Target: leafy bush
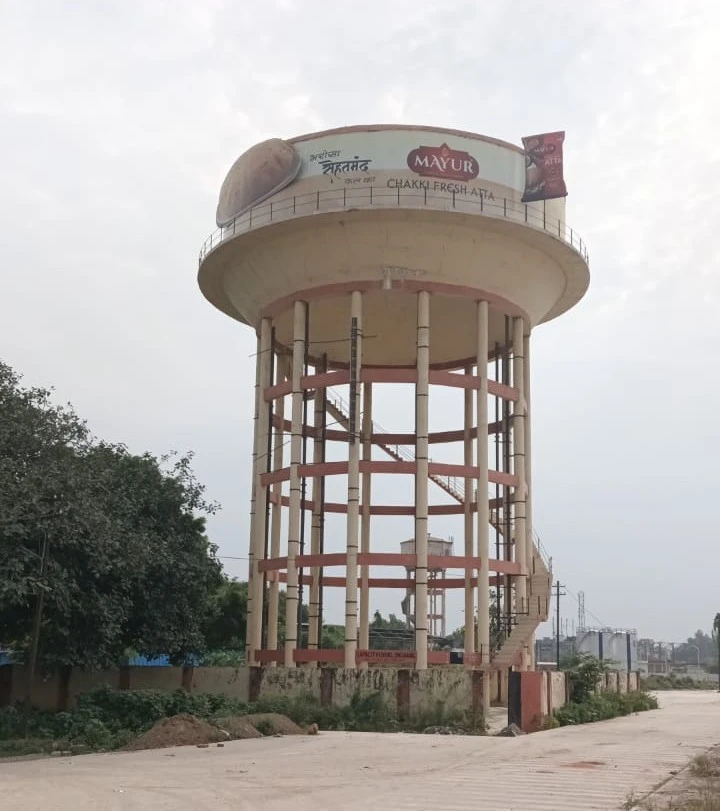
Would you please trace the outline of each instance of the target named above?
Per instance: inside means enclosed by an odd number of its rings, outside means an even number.
[[[563,660],[561,666],[570,682],[572,701],[582,703],[593,696],[601,679],[609,669],[608,664],[586,652],[574,653]]]
[[[428,726],[452,726],[463,731],[484,731],[484,721],[461,712],[449,712],[441,702],[416,715],[413,720],[400,722],[380,692],[361,693],[357,690],[346,707],[323,707],[311,695],[292,697],[269,697],[250,704],[219,694],[191,694],[180,690],[169,693],[149,690],[123,691],[104,687],[80,696],[77,706],[70,712],[54,713],[31,709],[27,714],[22,706],[0,708],[0,755],[19,750],[41,752],[59,748],[74,751],[119,749],[162,718],[183,714],[189,714],[211,722],[222,717],[266,713],[283,714],[302,727],[315,722],[321,729],[356,731],[420,731]]]
[[[604,720],[639,712],[658,708],[658,703],[655,697],[645,692],[640,691],[627,693],[603,693],[590,696],[581,702],[572,701],[555,712],[555,718],[560,726],[583,724]]]

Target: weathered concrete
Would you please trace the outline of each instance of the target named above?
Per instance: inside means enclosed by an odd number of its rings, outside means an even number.
[[[619,673],[612,671],[605,674],[605,690],[608,692],[618,692],[618,674]]]
[[[460,667],[456,668],[434,668],[424,671],[410,671],[410,714],[414,717],[440,710],[444,713],[467,712],[472,706],[472,687],[471,683],[472,673]]]
[[[247,702],[249,687],[249,676],[247,668],[211,667],[197,667],[192,670],[192,692],[203,693],[218,693]]]
[[[565,705],[566,701],[566,681],[564,673],[555,671],[553,672],[548,672],[549,688],[549,694],[551,698],[550,705],[552,711],[559,709]]]
[[[719,739],[720,697],[712,692],[661,693],[661,711],[515,738],[323,733],[316,737],[250,740],[228,744],[222,749],[181,749],[7,763],[0,762],[3,811],[45,808],[61,811],[183,809],[300,811],[330,808],[345,811],[380,806],[389,809],[443,809],[447,811],[523,811],[529,808],[550,811],[619,808],[631,791],[646,793]],[[283,779],[278,781],[278,764],[282,764]]]

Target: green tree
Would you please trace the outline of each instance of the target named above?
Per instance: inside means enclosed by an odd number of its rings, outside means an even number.
[[[343,625],[324,625],[322,633],[322,642],[321,647],[324,649],[339,649],[344,647],[345,637],[345,629]]]
[[[191,455],[159,458],[131,455],[125,447],[97,441],[70,406],[56,406],[47,390],[21,387],[19,375],[0,361],[0,641],[21,652],[29,649],[33,614],[42,596],[43,607],[40,634],[40,660],[45,667],[68,666],[103,668],[117,663],[129,647],[147,655],[169,653],[176,661],[204,646],[202,630],[210,592],[220,580],[221,568],[206,534],[203,516],[216,508],[204,500],[202,486],[195,480],[190,467]]]
[[[500,648],[504,640],[504,636],[501,632],[500,627],[499,616],[495,588],[490,589],[489,611],[490,617],[490,626],[489,630],[490,640],[490,647],[493,654]],[[448,645],[453,648],[463,648],[465,640],[465,626],[463,625],[453,631],[447,639]],[[474,619],[474,638],[477,639],[477,615]]]
[[[248,583],[236,580],[224,579],[210,596],[210,605],[204,631],[206,648],[211,651],[234,650],[243,650],[245,645],[247,620]]]

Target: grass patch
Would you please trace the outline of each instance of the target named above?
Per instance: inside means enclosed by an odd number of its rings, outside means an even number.
[[[686,768],[680,770],[672,781],[662,785],[661,789],[649,796],[642,799],[631,793],[622,807],[628,811],[720,811],[720,748],[717,747],[709,752],[697,755],[688,763]]]
[[[631,794],[622,806],[625,811],[720,811],[720,797],[716,789],[709,788],[692,797],[678,800],[670,800],[666,803],[651,799],[643,800],[635,800]]]
[[[660,691],[665,690],[712,690],[717,689],[716,685],[710,682],[695,681],[691,676],[678,676],[671,674],[669,675],[651,675],[646,678],[642,679],[641,685],[643,689]]]
[[[706,779],[720,777],[720,767],[717,762],[713,761],[707,754],[702,754],[694,757],[690,764],[689,768],[690,772],[694,777]]]

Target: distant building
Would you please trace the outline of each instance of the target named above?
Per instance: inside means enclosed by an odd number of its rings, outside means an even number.
[[[636,630],[602,629],[586,629],[578,632],[575,636],[561,637],[560,642],[560,655],[561,659],[574,653],[588,653],[608,663],[612,662],[617,669],[632,671],[639,670],[638,643]],[[556,665],[557,653],[557,640],[553,636],[536,640],[535,653],[537,666],[552,664]]]

